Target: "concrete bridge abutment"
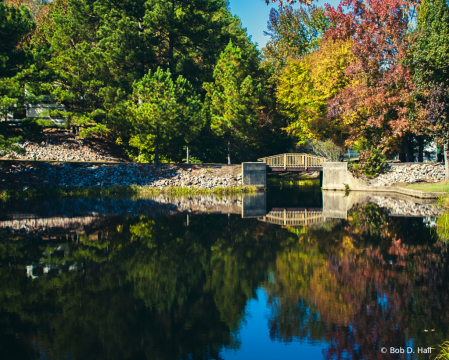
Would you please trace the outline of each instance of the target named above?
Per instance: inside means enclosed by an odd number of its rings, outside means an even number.
[[[242,164],[242,186],[252,186],[258,189],[267,189],[267,168],[266,163],[262,162],[246,162]]]

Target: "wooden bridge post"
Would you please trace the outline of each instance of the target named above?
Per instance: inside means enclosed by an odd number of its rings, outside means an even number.
[[[305,158],[305,169],[307,172],[307,167],[309,155],[307,155],[303,158]]]
[[[307,208],[306,208],[304,213],[305,217],[305,226],[309,225],[308,224],[307,213]]]
[[[284,170],[286,170],[287,166],[287,155],[288,154],[284,153]]]
[[[284,225],[287,225],[287,217],[286,214],[287,216],[287,211],[288,210],[284,209]]]

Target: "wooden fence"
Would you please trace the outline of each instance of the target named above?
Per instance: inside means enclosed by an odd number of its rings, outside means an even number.
[[[258,159],[258,161],[265,162],[268,166],[272,168],[295,169],[304,169],[304,170],[316,168],[322,168],[325,158],[323,157],[308,154],[304,153],[286,153]]]

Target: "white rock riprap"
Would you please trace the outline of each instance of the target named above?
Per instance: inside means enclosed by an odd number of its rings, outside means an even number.
[[[388,164],[386,172],[373,179],[369,180],[370,185],[375,186],[391,186],[397,183],[433,182],[438,182],[444,180],[445,174],[443,163],[418,163],[414,164]]]
[[[64,141],[59,141],[51,140],[47,142],[35,143],[26,142],[20,145],[25,150],[25,154],[12,153],[7,157],[15,159],[30,160],[41,160],[64,161],[92,161],[115,162],[124,162],[124,159],[114,156],[101,149],[97,144],[77,139],[78,140]]]
[[[18,165],[12,164],[8,167],[0,168],[0,189],[25,189],[78,187],[82,188],[99,187],[107,188],[116,185],[124,186],[131,185],[146,186],[159,189],[171,187],[182,187],[200,189],[209,189],[241,186],[242,178],[240,167],[215,167],[207,168],[193,165],[193,169],[174,165],[163,165],[156,167],[146,164],[102,164],[95,165],[89,164],[83,165],[67,163],[38,163],[28,164],[24,163]]]

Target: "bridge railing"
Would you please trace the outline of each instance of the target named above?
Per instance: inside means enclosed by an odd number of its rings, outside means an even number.
[[[285,168],[283,169],[292,168],[302,168],[306,169],[311,168],[317,168],[322,167],[324,162],[325,158],[318,156],[308,154],[304,153],[286,153],[258,159],[258,161],[266,162],[267,166],[278,168]]]
[[[314,224],[323,222],[324,220],[322,210],[316,211],[310,211],[306,210],[300,211],[290,211],[285,210],[281,211],[272,211],[263,217],[259,217],[258,220],[278,225],[289,226],[306,226]]]

